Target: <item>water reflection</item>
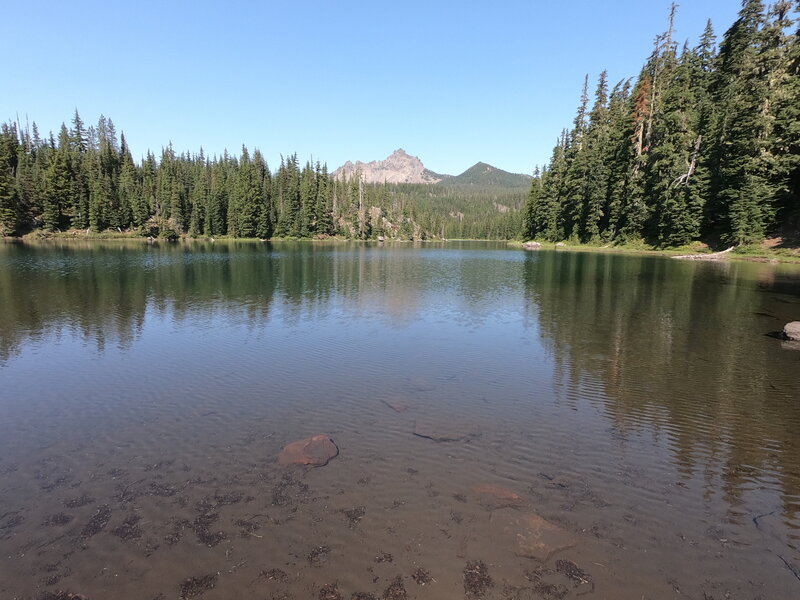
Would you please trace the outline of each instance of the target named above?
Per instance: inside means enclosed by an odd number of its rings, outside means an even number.
[[[352,309],[377,310],[397,324],[416,320],[422,310],[435,310],[441,299],[441,292],[451,290],[460,307],[476,319],[496,307],[498,298],[518,286],[517,261],[510,261],[499,245],[487,245],[484,256],[474,255],[466,262],[456,252],[448,258],[429,245],[407,253],[408,244],[395,247],[294,242],[256,244],[244,242],[149,245],[95,242],[91,244],[55,243],[39,246],[8,244],[0,248],[0,361],[8,360],[26,339],[35,339],[63,330],[93,341],[100,351],[108,341],[127,348],[140,332],[148,309],[178,321],[212,318],[221,313],[232,319],[268,320],[273,303],[279,299],[283,317],[294,323],[308,316],[347,305]],[[486,268],[487,262],[500,268]]]
[[[345,509],[364,503],[377,520],[373,531],[385,533],[385,516],[420,470],[455,495],[475,482],[476,473],[506,478],[537,501],[536,509],[574,520],[580,532],[608,527],[609,535],[636,549],[666,547],[679,565],[686,560],[678,542],[669,543],[677,521],[690,533],[730,526],[741,543],[776,552],[798,543],[800,498],[800,352],[787,351],[769,333],[800,317],[800,273],[797,268],[749,263],[688,263],[653,257],[513,251],[491,244],[392,246],[325,243],[130,245],[115,244],[0,245],[0,374],[10,395],[0,404],[4,469],[18,468],[5,489],[21,505],[42,501],[42,512],[53,513],[38,481],[25,481],[26,475],[67,455],[90,492],[99,474],[172,460],[206,473],[198,485],[219,486],[220,473],[240,478],[243,495],[280,473],[263,474],[283,432],[305,436],[304,426],[340,432],[351,485],[341,484],[342,498],[364,489],[369,499],[354,497]],[[483,437],[441,454],[411,450],[406,415],[387,414],[378,399],[394,393],[410,395],[418,410],[409,417],[463,417],[482,423]],[[380,489],[364,488],[362,468],[384,476]],[[721,534],[697,547],[696,556],[712,556]],[[440,502],[424,480],[415,502]],[[95,356],[59,358],[89,345]],[[176,467],[172,485],[185,485],[187,476]],[[776,545],[763,544],[759,537],[768,526]],[[241,441],[242,434],[257,445],[255,454]],[[318,488],[321,499],[339,481]],[[59,482],[63,471],[53,466],[51,480]],[[60,445],[56,456],[47,455],[52,442]],[[763,514],[782,517],[776,526]]]
[[[746,263],[690,263],[652,258],[627,258],[598,254],[561,254],[541,252],[525,261],[526,294],[538,311],[541,336],[562,373],[566,390],[581,389],[586,378],[601,384],[604,394],[592,396],[612,423],[621,441],[646,428],[664,439],[686,485],[698,480],[707,501],[722,493],[731,521],[741,523],[755,516],[760,492],[767,488],[780,492],[785,521],[792,529],[800,528],[800,439],[797,434],[800,423],[800,353],[783,350],[779,342],[768,335],[800,314],[800,290],[796,268]]]

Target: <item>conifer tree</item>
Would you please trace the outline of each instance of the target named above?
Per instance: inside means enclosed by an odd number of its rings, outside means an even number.
[[[628,117],[621,123],[626,125],[621,144],[615,155],[615,162],[625,170],[624,179],[615,181],[614,196],[612,202],[610,219],[612,228],[615,233],[614,238],[619,241],[633,240],[642,237],[649,212],[644,189],[645,171],[648,160],[647,130],[652,101],[652,77],[647,66],[641,73],[633,87],[629,101],[630,107]]]
[[[259,151],[256,151],[256,161],[259,171],[259,177],[261,184],[261,194],[260,192],[256,229],[256,235],[262,239],[267,239],[272,237],[274,232],[275,216],[275,212],[272,195],[273,185],[271,174],[267,164],[264,160]]]
[[[302,172],[300,182],[300,193],[301,215],[299,222],[298,230],[300,237],[309,237],[316,232],[317,225],[316,221],[317,209],[316,203],[318,198],[317,181],[317,177],[312,167],[310,162],[307,162]]]
[[[524,210],[523,223],[523,237],[526,239],[534,239],[540,235],[544,228],[542,193],[542,174],[536,167]]]
[[[718,114],[713,131],[715,148],[711,158],[711,173],[710,205],[716,227],[728,242],[738,244],[758,241],[762,238],[773,215],[770,186],[758,164],[768,126],[768,115],[763,111],[767,98],[766,73],[759,72],[759,51],[762,25],[764,20],[763,5],[760,0],[745,0],[737,20],[726,33],[720,46],[719,61],[712,88],[714,102],[718,107]]]
[[[15,183],[18,147],[16,132],[10,126],[3,124],[0,128],[0,235],[12,235],[20,233],[21,218],[19,200]]]
[[[678,64],[673,48],[666,51],[662,77],[667,78],[654,125],[652,148],[649,155],[646,191],[654,206],[650,234],[657,243],[674,246],[688,243],[699,235],[701,215],[686,204],[688,199],[685,189],[691,182],[693,156],[696,150],[696,140],[699,133],[691,128],[697,121],[695,114],[696,103],[692,93],[692,69],[693,55],[686,47]]]
[[[526,208],[527,217],[527,238],[542,238],[549,241],[557,241],[564,238],[564,230],[562,220],[564,198],[566,194],[566,183],[568,168],[567,156],[569,135],[567,131],[563,130],[557,144],[554,148],[549,167],[543,170],[540,182],[533,181]]]
[[[300,173],[296,154],[282,161],[275,182],[276,188],[275,195],[278,203],[276,235],[281,236],[298,236],[300,232],[301,213],[300,188]]]
[[[66,126],[62,124],[59,136],[59,146],[51,152],[50,164],[46,176],[46,189],[43,201],[42,219],[44,228],[51,231],[63,228],[63,212],[69,209],[74,203],[73,192],[75,187],[72,185],[73,177],[70,164],[69,143],[69,136]]]
[[[611,92],[609,103],[609,137],[606,152],[607,175],[605,195],[605,206],[600,226],[602,236],[607,241],[613,240],[617,237],[619,228],[622,199],[625,193],[627,178],[630,166],[631,144],[630,133],[631,125],[629,105],[630,87],[630,81],[620,81]]]
[[[587,115],[589,99],[588,90],[588,75],[584,78],[583,91],[566,152],[567,170],[564,185],[564,195],[561,204],[562,215],[561,219],[566,237],[576,240],[580,237],[581,224],[585,201],[585,188],[589,175],[588,152],[585,138],[587,130]]]
[[[595,94],[595,101],[589,116],[589,125],[586,136],[586,146],[585,153],[586,173],[583,198],[584,207],[581,225],[581,238],[585,241],[597,241],[600,237],[600,225],[604,212],[608,180],[607,147],[610,140],[610,126],[608,100],[607,72],[603,71],[600,76]]]
[[[315,220],[317,227],[317,232],[323,235],[330,235],[334,234],[333,227],[331,196],[331,184],[326,164],[321,167],[318,162],[316,166],[317,191]]]
[[[208,205],[206,211],[205,235],[210,236],[221,236],[227,234],[227,220],[228,192],[227,177],[228,165],[223,160],[213,161],[211,169],[210,184],[208,199]]]
[[[711,192],[710,158],[713,152],[713,125],[717,116],[711,92],[712,79],[717,58],[716,39],[711,21],[709,20],[697,46],[682,57],[682,65],[689,83],[689,94],[694,107],[688,112],[689,121],[686,125],[695,137],[685,173],[675,184],[680,186],[684,196],[683,202],[690,215],[687,219],[688,224],[687,233],[694,240],[699,239],[706,225],[706,204]],[[675,238],[673,243],[686,243],[687,240]]]
[[[19,225],[30,227],[42,225],[41,216],[43,203],[42,199],[45,192],[44,187],[43,166],[40,161],[44,154],[35,152],[23,134],[16,157],[16,177],[15,177]]]
[[[800,2],[795,3],[796,20],[792,21],[790,12],[791,6],[788,1],[779,1],[771,8],[769,25],[765,30],[765,42],[764,61],[771,72],[769,83],[769,97],[772,120],[769,138],[766,150],[762,155],[775,196],[775,207],[779,222],[797,225],[800,221]],[[794,32],[789,30],[794,23]]]
[[[237,237],[254,237],[256,233],[256,220],[261,202],[262,192],[262,185],[261,176],[262,166],[251,159],[247,148],[243,146],[235,179],[228,206],[228,234]],[[255,158],[258,162],[263,161],[259,152]]]

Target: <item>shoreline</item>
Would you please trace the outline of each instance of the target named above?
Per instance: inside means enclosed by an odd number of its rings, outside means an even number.
[[[697,243],[681,247],[658,249],[643,244],[629,245],[606,244],[601,246],[590,244],[572,244],[564,242],[540,242],[541,246],[533,251],[540,250],[637,255],[647,255],[673,257],[692,255],[693,260],[712,260],[716,262],[739,261],[769,263],[800,264],[800,248],[787,248],[775,250],[765,247],[748,246],[734,249],[721,257],[704,244]],[[5,243],[73,242],[103,242],[130,241],[144,243],[226,242],[240,242],[257,243],[295,241],[320,242],[379,242],[379,240],[359,240],[333,236],[322,238],[275,237],[267,239],[256,238],[212,237],[200,236],[196,237],[182,236],[176,240],[143,237],[137,233],[112,231],[87,233],[84,231],[44,232],[38,230],[19,237],[4,236],[0,238]],[[436,242],[445,244],[449,242],[489,242],[506,243],[509,248],[523,248],[523,242],[518,240],[456,239],[445,240],[384,240],[390,243]]]
[[[768,263],[800,264],[800,248],[783,249],[776,251],[765,248],[756,249],[752,246],[740,248],[735,248],[722,257],[704,245],[697,244],[674,248],[659,249],[637,245],[615,245],[611,244],[600,246],[588,244],[571,244],[564,242],[541,242],[541,247],[530,251],[544,250],[580,252],[590,252],[614,254],[644,255],[663,256],[684,260],[684,256],[689,255],[693,256],[692,260],[721,262],[736,261]],[[522,242],[510,241],[509,246],[522,248]]]

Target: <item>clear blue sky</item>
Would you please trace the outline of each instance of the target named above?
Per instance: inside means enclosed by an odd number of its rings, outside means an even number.
[[[589,74],[592,89],[599,73],[608,68],[611,83],[637,74],[651,50],[654,36],[666,28],[669,0],[613,0],[450,2],[407,0],[398,2],[334,1],[270,2],[175,1],[103,2],[8,2],[2,11],[4,68],[0,93],[0,120],[35,120],[42,132],[56,131],[77,107],[84,121],[94,123],[104,113],[125,134],[137,159],[150,148],[157,153],[171,140],[176,151],[239,152],[242,144],[260,148],[274,169],[281,155],[297,152],[301,160],[318,159],[333,169],[348,159],[368,161],[383,158],[399,146],[420,157],[430,170],[456,175],[479,160],[510,171],[530,173],[536,164],[545,164],[560,130],[572,122],[584,75]],[[735,19],[741,3],[737,0],[683,0],[676,18],[677,39],[695,44],[709,17],[719,38]]]

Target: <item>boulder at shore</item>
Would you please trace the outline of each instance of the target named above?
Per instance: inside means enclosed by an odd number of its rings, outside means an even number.
[[[339,449],[331,438],[327,435],[323,434],[319,434],[311,437],[295,441],[285,446],[280,453],[278,457],[278,463],[283,466],[298,465],[315,467],[324,466],[333,458],[338,455]]]
[[[785,325],[783,329],[783,335],[786,340],[793,341],[800,341],[800,321],[793,321]]]
[[[523,249],[530,250],[537,250],[541,248],[541,244],[539,242],[533,241],[527,241],[522,244]]]

